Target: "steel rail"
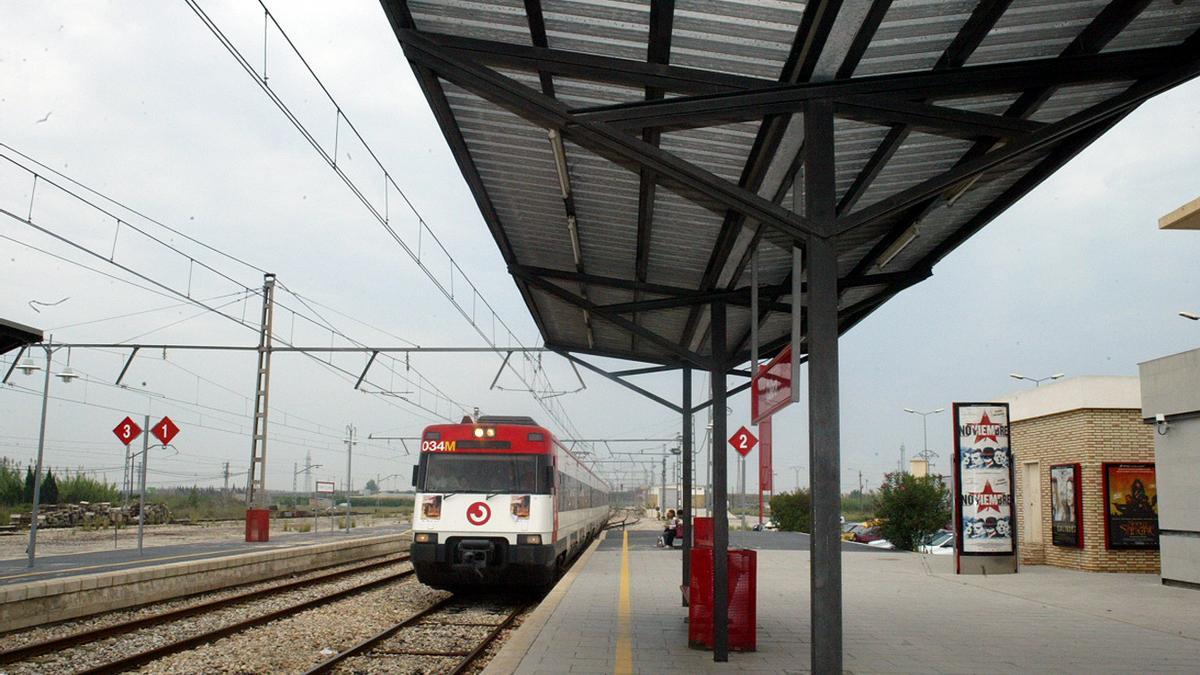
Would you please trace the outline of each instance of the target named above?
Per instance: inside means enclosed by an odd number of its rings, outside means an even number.
[[[309,578],[293,581],[280,585],[239,594],[115,624],[77,632],[48,640],[32,643],[0,652],[0,664],[24,660],[43,654],[102,639],[141,628],[180,619],[229,606],[242,602],[331,580],[394,563],[408,561],[408,554],[401,557],[372,561]],[[261,580],[238,585],[248,585],[270,580]],[[209,592],[218,592],[223,589],[217,589]]]
[[[425,622],[426,618],[442,610],[460,597],[450,596],[408,617],[402,621],[374,635],[333,656],[309,670],[304,675],[317,675],[331,672],[334,667],[350,657],[367,653],[376,645],[392,637],[404,629]],[[453,651],[440,652],[427,650],[386,652],[384,656],[419,656],[460,657],[459,663],[450,671],[450,675],[457,675],[464,672],[469,665],[524,611],[529,607],[530,603],[523,603],[512,609],[502,621],[496,624],[462,623],[444,623],[439,625],[483,627],[493,628],[469,652]]]
[[[133,654],[124,658],[95,666],[79,672],[82,674],[121,673],[181,651],[185,651],[256,626],[267,623],[356,594],[377,588],[406,578],[416,573],[411,569],[378,579],[257,616],[151,649]]]

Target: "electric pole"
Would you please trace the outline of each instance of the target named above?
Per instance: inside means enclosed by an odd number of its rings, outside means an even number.
[[[311,460],[311,450],[306,450],[305,471],[304,469],[305,479],[305,492],[311,494],[312,489],[311,478],[311,470],[313,467]]]
[[[262,315],[256,379],[255,407],[249,475],[247,485],[247,507],[252,508],[261,508],[265,503],[265,491],[267,436],[267,428],[269,405],[270,366],[272,349],[273,303],[275,275],[267,272],[264,276]]]
[[[352,475],[351,471],[352,463],[352,449],[356,442],[355,438],[356,432],[355,428],[352,424],[347,426],[347,463],[346,490],[345,531],[349,535],[351,524],[351,509]]]
[[[223,475],[224,481],[223,492],[227,497],[229,493],[229,479],[230,475],[229,470],[229,462],[225,461],[223,467]]]

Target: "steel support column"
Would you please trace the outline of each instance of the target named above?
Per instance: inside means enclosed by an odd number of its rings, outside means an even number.
[[[681,517],[683,523],[682,542],[682,586],[687,587],[690,582],[690,562],[692,519],[692,473],[693,469],[692,452],[693,441],[692,434],[693,424],[692,399],[692,373],[690,367],[686,366],[682,370],[682,436],[681,451],[683,462]]]
[[[838,339],[838,261],[834,240],[829,236],[835,227],[836,203],[832,108],[828,101],[814,101],[805,109],[804,210],[827,233],[826,237],[814,238],[806,247],[807,286],[804,304],[807,308],[807,350],[809,357],[809,377],[810,481],[812,500],[811,572],[811,667],[814,673],[842,673],[842,612],[840,515],[840,481]],[[798,350],[799,335],[793,332],[793,349]],[[797,279],[802,271],[796,268],[793,273]]]
[[[727,449],[725,441],[727,437],[726,384],[726,305],[719,299],[712,304],[711,315],[711,349],[714,366],[711,375],[712,379],[713,429],[712,436],[713,458],[712,474],[713,536],[713,590],[714,662],[724,662],[728,660],[728,580],[727,561],[728,539],[727,494]]]

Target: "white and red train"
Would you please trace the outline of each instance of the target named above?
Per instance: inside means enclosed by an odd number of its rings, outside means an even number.
[[[439,588],[504,584],[542,586],[553,583],[562,567],[599,533],[610,517],[609,486],[557,441],[551,433],[528,417],[481,416],[476,421],[466,417],[461,424],[430,425],[423,432],[418,466],[414,467],[415,497],[411,559],[420,582]]]

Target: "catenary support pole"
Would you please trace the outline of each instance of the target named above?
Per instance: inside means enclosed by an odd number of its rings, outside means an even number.
[[[45,347],[46,355],[46,362],[39,431],[38,450],[33,488],[29,545],[28,546],[28,567],[32,568],[35,564],[37,535],[40,501],[40,488],[42,480],[42,474],[48,401],[48,393],[50,384],[51,364],[53,351],[51,345],[52,337]]]
[[[728,662],[728,591],[727,552],[728,548],[727,459],[727,447],[725,441],[727,434],[726,381],[726,307],[722,299],[712,303],[711,317],[713,429],[712,438],[713,460],[712,472],[713,494],[713,590],[714,662]]]
[[[840,515],[840,452],[838,338],[838,263],[835,243],[831,236],[835,228],[836,204],[832,103],[825,99],[812,102],[805,110],[804,191],[804,213],[827,237],[814,237],[808,242],[806,253],[808,291],[804,304],[807,311],[809,370],[810,485],[812,502],[811,573],[811,668],[814,673],[841,673],[843,668]],[[793,269],[794,280],[801,270]]]
[[[682,406],[683,410],[681,451],[683,458],[682,514],[683,528],[682,555],[682,586],[687,587],[690,583],[690,570],[692,519],[693,467],[693,423],[692,402],[692,372],[690,366],[683,366],[682,371]]]
[[[347,425],[347,466],[346,489],[345,530],[349,535],[351,527],[351,508],[352,474],[351,470],[352,464],[352,449],[355,442],[355,427],[352,425]]]
[[[148,454],[149,440],[150,418],[147,414],[144,419],[143,447],[142,453],[140,477],[138,533],[138,550],[140,556],[143,552],[143,545],[146,499],[146,489]]]

